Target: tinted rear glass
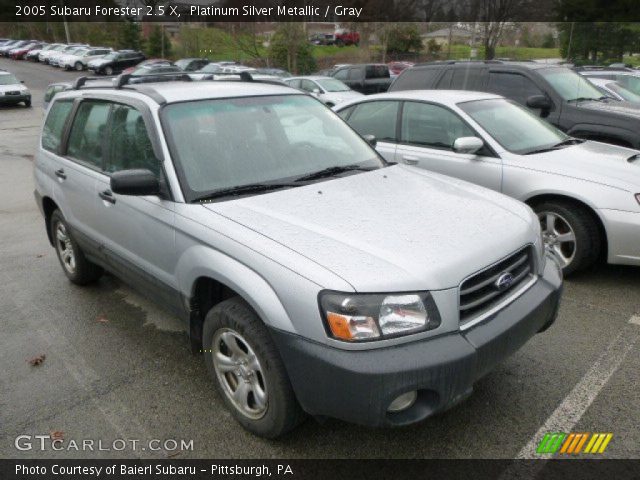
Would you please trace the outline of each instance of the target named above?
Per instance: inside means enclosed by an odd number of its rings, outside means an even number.
[[[366,78],[370,79],[379,78],[389,78],[390,76],[389,69],[387,65],[367,65],[366,68]]]
[[[435,80],[441,72],[440,68],[434,67],[436,68],[407,69],[396,79],[391,89],[389,90],[409,90],[430,88],[433,84]]]

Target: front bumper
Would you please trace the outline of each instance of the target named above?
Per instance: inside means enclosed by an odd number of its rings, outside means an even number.
[[[608,255],[608,262],[613,264],[640,265],[640,213],[619,210],[607,209],[600,209],[599,212],[604,224],[607,233]]]
[[[0,94],[0,104],[14,104],[22,102],[31,100],[31,94],[9,95]]]
[[[332,417],[368,426],[388,426],[414,423],[453,406],[472,392],[474,383],[491,370],[500,362],[523,346],[533,335],[549,327],[557,316],[562,287],[561,273],[553,261],[548,259],[544,274],[529,290],[503,309],[471,329],[386,348],[356,351],[339,349],[312,342],[298,336],[272,329],[272,334],[281,354],[297,398],[303,409],[311,415]],[[414,390],[418,390],[418,398],[410,409],[395,413],[387,413],[390,404],[398,395]]]

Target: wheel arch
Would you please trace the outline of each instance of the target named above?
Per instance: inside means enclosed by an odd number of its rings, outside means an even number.
[[[42,198],[42,207],[44,215],[45,220],[45,224],[47,236],[52,247],[54,245],[50,226],[51,216],[55,210],[59,209],[58,205],[55,202],[52,198],[46,196]]]
[[[234,296],[239,296],[253,309],[262,322],[271,327],[291,332],[296,332],[288,314],[276,293],[269,283],[256,272],[245,265],[219,251],[202,246],[190,248],[182,257],[178,266],[178,278],[189,309],[189,334],[193,351],[198,352],[202,347],[202,326],[207,312],[218,303]]]
[[[586,210],[596,222],[602,242],[602,249],[601,256],[606,259],[608,255],[608,241],[607,232],[603,221],[596,208],[591,205],[585,200],[563,194],[551,192],[539,192],[525,199],[521,199],[532,208],[533,208],[538,204],[548,201],[560,201],[573,204],[578,205]]]

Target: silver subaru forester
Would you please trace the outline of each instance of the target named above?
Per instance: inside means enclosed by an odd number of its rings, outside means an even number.
[[[416,422],[448,408],[470,394],[475,382],[539,331],[547,329],[556,318],[562,286],[561,270],[543,248],[539,223],[531,208],[503,195],[459,180],[385,161],[368,142],[318,101],[291,88],[248,81],[163,82],[96,88],[82,78],[71,90],[57,94],[47,113],[35,162],[36,200],[45,217],[46,231],[67,277],[77,285],[97,281],[104,269],[127,281],[183,318],[194,351],[202,353],[209,372],[226,405],[245,428],[260,436],[275,437],[295,427],[308,414],[375,426],[401,425]]]

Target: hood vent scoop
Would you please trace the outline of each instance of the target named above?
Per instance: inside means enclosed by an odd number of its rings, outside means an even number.
[[[628,162],[633,164],[634,163],[638,163],[640,160],[640,154],[635,154],[627,159]]]

